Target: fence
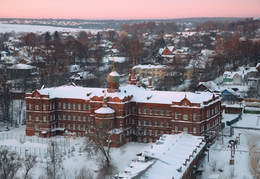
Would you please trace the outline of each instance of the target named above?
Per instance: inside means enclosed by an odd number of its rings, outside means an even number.
[[[226,121],[226,125],[229,126],[230,126],[235,123],[239,121],[240,118],[241,120],[242,113],[240,113],[237,118],[234,119],[230,121]]]
[[[36,156],[40,158],[44,158],[46,156],[48,144],[51,142],[55,142],[61,151],[66,151],[70,146],[70,140],[69,138],[65,138],[61,136],[57,136],[50,138],[41,138],[34,136],[26,136],[22,134],[2,133],[0,133],[0,141],[3,141],[9,139],[15,139],[19,141],[23,146],[15,145],[17,146],[6,145],[2,145],[1,147],[17,153],[22,156],[31,155]]]

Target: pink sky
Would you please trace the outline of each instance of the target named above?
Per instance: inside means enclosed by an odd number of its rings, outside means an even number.
[[[50,18],[73,19],[71,18],[80,19],[168,19],[175,18],[198,17],[260,17],[260,0],[0,0],[0,18]]]

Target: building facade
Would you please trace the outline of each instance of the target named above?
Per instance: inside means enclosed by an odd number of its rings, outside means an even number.
[[[26,102],[26,136],[50,137],[58,135],[75,134],[80,137],[84,136],[89,126],[95,126],[97,129],[109,131],[114,141],[120,141],[120,146],[131,141],[136,141],[146,143],[155,141],[165,134],[176,134],[181,132],[185,132],[199,136],[205,136],[209,139],[220,131],[221,117],[221,98],[213,93],[207,92],[196,93],[184,92],[152,91],[151,82],[147,89],[140,87],[138,75],[136,78],[135,71],[129,78],[129,82],[127,86],[119,87],[119,76],[117,72],[113,71],[108,76],[108,88],[92,88],[80,87],[73,84],[52,88],[47,88],[35,91],[31,93],[27,93],[25,98]]]

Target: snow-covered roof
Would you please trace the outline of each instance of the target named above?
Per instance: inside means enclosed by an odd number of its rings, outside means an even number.
[[[199,82],[199,86],[201,83],[203,85],[212,91],[216,91],[217,90],[218,92],[219,88],[217,84],[216,85],[213,81],[209,81],[207,82]]]
[[[100,114],[108,114],[115,113],[115,110],[109,107],[102,107],[100,108],[96,110],[95,109],[95,113]]]
[[[235,72],[225,71],[223,75],[223,78],[229,79],[233,79],[236,74],[239,75],[241,74],[239,72]]]
[[[79,72],[80,70],[80,66],[78,65],[71,65],[70,67],[70,71],[71,73],[75,72]]]
[[[162,91],[149,91],[141,87],[138,87],[134,85],[128,85],[119,88],[121,92],[110,93],[106,93],[107,97],[118,97],[119,99],[123,99],[128,96],[134,96],[131,100],[136,102],[143,103],[151,103],[168,104],[172,104],[172,102],[179,102],[186,97],[190,102],[195,103],[199,103],[202,107],[204,101],[208,101],[212,99],[212,93],[208,92],[201,92],[200,94],[189,92],[184,92]],[[91,97],[96,96],[103,96],[105,88],[92,88],[76,86],[59,86],[61,87],[45,88],[37,91],[41,94],[49,95],[49,98],[72,98],[90,100]]]
[[[35,69],[37,67],[25,64],[15,64],[11,66],[10,65],[9,69],[29,69],[27,70],[31,69]]]
[[[206,143],[203,141],[203,137],[199,136],[194,136],[190,134],[184,133],[173,135],[165,135],[157,141],[157,145],[153,145],[145,150],[142,154],[143,157],[153,158],[155,160],[148,162],[132,162],[130,165],[131,168],[125,168],[128,169],[128,173],[120,173],[119,176],[124,178],[124,179],[133,177],[142,172],[145,173],[141,176],[145,176],[150,179],[155,179],[162,178],[160,179],[173,178],[182,178],[184,173]],[[188,159],[186,166],[182,164]],[[180,172],[178,170],[181,166],[182,168]]]
[[[93,79],[97,77],[93,74],[91,73],[90,73],[87,71],[81,71],[83,72],[79,72],[70,77],[70,79],[76,80],[89,79]]]
[[[111,57],[107,56],[102,59],[104,63],[106,63],[112,61],[119,63],[122,63],[126,61],[126,58],[124,57]]]
[[[139,65],[132,67],[134,68],[147,69],[161,68],[167,68],[167,66],[165,65],[149,65],[151,64],[147,65],[140,65],[139,63]]]

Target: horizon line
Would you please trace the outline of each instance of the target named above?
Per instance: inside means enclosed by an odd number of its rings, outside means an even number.
[[[166,19],[162,18],[158,19],[154,18],[154,19],[153,18],[135,19],[90,19],[74,18],[11,18],[7,17],[9,18],[4,18],[0,17],[0,19],[29,19],[46,20],[93,20],[100,21],[115,20],[113,21],[119,20],[119,21],[123,20],[166,20],[187,19],[206,18],[224,18],[222,19],[227,18],[256,18],[256,17],[249,16],[251,17],[191,17],[175,18],[164,18]],[[257,17],[257,19],[258,18],[260,17]]]

